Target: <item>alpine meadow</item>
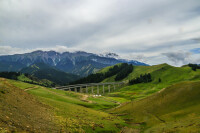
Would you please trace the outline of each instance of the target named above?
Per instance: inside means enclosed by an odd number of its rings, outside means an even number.
[[[151,0],[147,1],[131,0],[127,0],[123,1],[119,0],[64,0],[0,0],[0,133],[200,133],[200,27],[200,1],[196,0]]]

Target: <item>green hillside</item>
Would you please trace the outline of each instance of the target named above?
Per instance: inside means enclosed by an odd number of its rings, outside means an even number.
[[[131,64],[126,63],[122,63],[120,64],[116,64],[118,65],[111,66],[102,70],[101,71],[94,74],[92,74],[86,77],[80,79],[76,81],[70,83],[70,84],[74,84],[91,83],[97,83],[101,82],[105,79],[112,77],[114,74],[115,76],[114,80],[117,81],[119,81],[124,78],[128,76],[128,74],[130,74],[133,70],[133,65]]]
[[[200,130],[200,96],[199,98],[200,92],[200,81],[185,81],[187,82],[182,82],[171,86],[158,92],[153,95],[142,100],[132,102],[113,110],[112,112],[123,114],[125,114],[123,117],[131,127],[137,128],[146,132],[199,132]]]
[[[28,67],[22,69],[20,72],[25,73],[27,73],[34,76],[35,77],[39,78],[40,79],[46,79],[51,81],[59,85],[64,85],[75,80],[79,79],[79,76],[63,72],[64,71],[57,70],[57,69],[43,63],[36,63],[38,64],[34,64]]]
[[[50,106],[47,106],[38,101],[35,97],[25,92],[21,89],[10,83],[14,80],[8,80],[1,78],[0,79],[0,131],[1,133],[20,132],[33,132],[37,131],[38,132],[55,132],[59,130],[59,126],[55,124],[52,110]],[[32,85],[17,81],[13,81],[15,82],[19,82],[22,86],[28,85],[30,85],[26,87],[34,86]]]
[[[11,75],[11,79],[0,79],[0,115],[0,127],[0,131],[6,132],[17,131],[31,132],[35,130],[40,132],[49,132],[43,128],[47,128],[50,130],[60,132],[85,132],[89,133],[96,132],[145,132],[154,132],[158,133],[163,132],[200,132],[200,96],[200,70],[189,67],[191,66],[175,67],[165,64],[150,66],[134,66],[126,64],[119,64],[117,65],[108,67],[103,69],[96,74],[91,75],[78,81],[85,82],[100,80],[98,78],[99,74],[103,80],[102,82],[116,82],[115,79],[116,75],[124,76],[123,73],[125,72],[126,77],[121,80],[126,82],[121,86],[115,86],[115,92],[113,84],[111,87],[111,93],[108,93],[108,86],[106,85],[104,89],[106,93],[101,96],[96,96],[92,94],[81,93],[52,89],[37,85],[21,82],[19,80],[32,80],[24,74],[17,76]],[[143,78],[146,73],[152,79],[148,82],[137,83],[130,85],[128,81],[139,77]],[[42,68],[35,65],[33,70]],[[36,109],[42,113],[40,114],[33,112]],[[100,92],[102,92],[103,87],[99,86]],[[88,92],[91,92],[91,88],[88,86]],[[96,87],[94,87],[94,92],[97,93]],[[16,77],[18,80],[10,80]],[[29,127],[29,123],[33,123],[33,125]],[[53,123],[54,127],[49,128]],[[45,127],[40,129],[40,126],[44,126]],[[46,115],[43,111],[46,110]],[[20,122],[19,126],[16,124]],[[44,122],[45,124],[40,124]]]
[[[5,131],[12,132],[10,131],[25,132],[34,132],[34,130],[37,132],[54,132],[54,130],[62,132],[119,132],[124,125],[126,125],[122,119],[117,116],[110,114],[108,114],[105,110],[118,106],[117,102],[105,97],[94,97],[91,95],[87,95],[83,94],[52,89],[47,88],[14,80],[0,79],[0,83],[2,87],[0,89],[0,94],[4,96],[1,97],[0,104],[1,111],[0,120],[0,131]],[[9,120],[7,119],[11,119],[12,127],[9,126]],[[53,121],[51,123],[47,120],[51,119]],[[42,113],[44,109],[46,114]],[[55,127],[51,125],[55,123]],[[17,122],[20,122],[18,127]],[[31,126],[31,123],[36,124]],[[39,127],[43,125],[45,127]],[[5,83],[7,87],[5,88]],[[38,113],[39,110],[41,113]],[[17,90],[17,94],[15,93]],[[51,126],[53,127],[47,127]]]
[[[164,79],[161,81],[168,82],[172,82],[170,83],[176,82],[193,78],[194,79],[199,79],[200,77],[200,76],[198,76],[200,71],[199,70],[195,71],[192,70],[191,67],[187,66],[181,67],[174,67],[167,64],[159,64],[161,65],[147,66],[134,66],[133,71],[133,72],[129,74],[126,78],[123,79],[123,81],[127,81],[128,83],[128,80],[135,78],[141,75],[141,74],[150,73],[152,74],[153,78],[154,82],[155,81],[159,78]],[[104,80],[103,82],[110,82],[115,81],[114,78],[116,75],[113,76],[109,78],[105,79]],[[99,72],[104,72],[108,71],[110,67],[100,70],[102,71]],[[166,81],[167,80],[168,80],[170,81]],[[177,78],[174,78],[175,77]]]
[[[24,82],[32,84],[35,84],[48,87],[55,87],[55,83],[53,83],[53,82],[46,79],[39,79],[36,77],[32,75],[20,73],[18,72],[0,72],[0,77],[4,78],[11,79]]]
[[[128,75],[127,77],[120,81],[124,81],[128,84],[124,87],[117,90],[117,92],[114,92],[108,95],[111,96],[118,97],[122,97],[133,100],[145,98],[145,97],[150,95],[162,89],[179,82],[184,81],[193,81],[200,80],[200,70],[198,69],[195,71],[193,71],[191,67],[187,66],[181,67],[174,67],[167,64],[160,64],[162,65],[148,66],[134,66],[133,68],[133,72]],[[132,85],[128,85],[129,79],[130,80],[138,77],[142,74],[148,74],[146,73],[150,73],[152,78],[152,82],[146,83],[141,83]],[[114,79],[116,75],[113,76],[105,79],[101,82],[112,82],[116,81]],[[159,79],[161,79],[161,82],[159,82]],[[104,71],[106,68],[103,70]]]

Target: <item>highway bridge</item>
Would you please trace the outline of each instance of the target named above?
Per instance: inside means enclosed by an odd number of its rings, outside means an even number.
[[[56,89],[68,91],[71,91],[83,93],[101,94],[104,94],[106,92],[110,93],[111,91],[115,91],[116,87],[122,86],[125,82],[108,82],[104,83],[94,83],[78,84],[71,85],[56,87],[52,89]]]

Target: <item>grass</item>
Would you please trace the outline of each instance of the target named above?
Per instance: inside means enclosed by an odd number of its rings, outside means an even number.
[[[28,78],[23,74],[22,74],[16,78],[20,81],[26,81],[30,82],[34,81]]]
[[[144,99],[138,101],[134,101],[130,103],[113,110],[113,112],[117,113],[126,114],[123,118],[128,122],[130,126],[134,127],[139,125],[139,128],[145,132],[193,132],[200,131],[200,102],[200,96],[199,98],[200,92],[200,81],[186,81],[171,86]]]
[[[120,128],[116,126],[120,125],[124,125],[123,120],[117,117],[112,115],[105,112],[99,111],[96,109],[101,109],[106,107],[104,106],[110,106],[110,103],[106,101],[105,103],[101,100],[94,98],[90,98],[88,99],[96,102],[94,103],[89,103],[83,102],[78,99],[74,97],[70,97],[66,95],[61,95],[62,93],[57,90],[53,90],[42,87],[43,88],[39,87],[39,88],[29,90],[28,92],[33,95],[37,96],[41,101],[41,102],[51,106],[51,107],[55,108],[55,112],[59,121],[60,124],[63,125],[63,130],[65,130],[73,132],[83,132],[81,131],[90,132],[117,132],[121,129]]]
[[[94,96],[93,94],[77,93],[59,90],[47,88],[41,86],[35,85],[13,80],[0,80],[0,85],[5,82],[8,86],[12,86],[14,88],[21,89],[23,95],[32,94],[29,96],[36,98],[35,100],[39,104],[38,108],[46,109],[48,113],[44,118],[48,116],[53,119],[58,129],[62,132],[131,132],[188,132],[200,132],[200,96],[200,70],[194,71],[188,66],[180,67],[175,67],[165,64],[150,66],[134,66],[134,71],[122,80],[128,82],[128,80],[138,77],[140,74],[151,73],[152,78],[152,82],[148,83],[143,83],[132,85],[126,84],[122,86],[116,86],[115,92],[113,86],[111,86],[111,93],[108,93],[108,87],[105,85],[105,93],[98,97]],[[104,82],[114,82],[115,75],[102,81]],[[8,94],[6,89],[0,89],[0,95],[4,95]],[[100,72],[104,73],[110,69],[113,66],[104,68]],[[2,127],[0,122],[0,128],[6,132],[7,128]],[[103,92],[103,87],[99,85],[99,91]],[[94,94],[97,94],[97,87],[94,87]],[[88,92],[91,92],[91,87],[88,87]],[[23,75],[18,79],[24,80]],[[161,78],[161,82],[159,82],[158,78]],[[28,107],[33,105],[29,105],[23,105]],[[6,112],[1,113],[6,115]],[[12,98],[16,100],[16,97]],[[3,107],[1,103],[0,107]],[[48,121],[45,118],[44,121]],[[26,94],[23,90],[27,92]],[[41,107],[39,105],[44,105]],[[26,98],[24,98],[25,102]]]
[[[6,132],[4,133],[11,132],[36,132],[34,131],[41,132],[55,132],[60,130],[59,126],[54,123],[54,117],[53,112],[52,112],[50,107],[43,104],[39,102],[36,98],[29,94],[28,94],[21,89],[10,84],[7,79],[0,78],[0,132]]]
[[[134,66],[134,68],[133,72],[128,75],[123,81],[126,81],[127,84],[128,80],[133,79],[141,75],[141,74],[150,73],[153,81],[149,83],[143,83],[132,85],[128,85],[119,89],[116,90],[116,91],[106,95],[112,97],[117,97],[124,98],[128,100],[139,100],[149,96],[156,92],[160,91],[161,89],[165,88],[182,81],[195,81],[200,80],[200,70],[194,71],[189,67],[188,66],[180,67],[174,67],[167,64],[160,64],[162,65],[148,66]],[[114,78],[116,75],[113,76],[104,80],[103,82],[114,82]],[[158,82],[160,77],[161,81],[162,82]],[[105,70],[109,70],[108,69],[104,69],[104,71],[105,73]]]
[[[25,83],[21,81],[13,80],[8,80],[9,83],[21,89],[26,89],[31,88],[35,86],[36,86],[38,85],[28,84],[30,83]]]
[[[45,79],[41,79],[41,80],[34,77],[34,80],[31,79],[27,77],[23,74],[22,74],[16,78],[18,79],[16,80],[24,82],[28,82],[36,84],[39,84],[45,86],[52,86],[53,82],[49,80]]]
[[[58,129],[62,132],[119,132],[122,126],[126,125],[122,119],[117,116],[107,113],[106,114],[106,110],[117,106],[118,105],[115,100],[111,100],[105,97],[94,97],[90,95],[84,100],[82,99],[85,94],[76,93],[72,92],[67,92],[59,90],[51,89],[18,81],[5,79],[8,84],[16,88],[21,88],[21,91],[27,95],[23,90],[26,89],[26,93],[27,92],[33,96],[38,100],[39,100],[38,104],[46,105],[48,111],[52,113],[50,118],[54,118],[54,124],[58,125]],[[29,104],[31,105],[25,106],[28,108],[32,108],[33,104]],[[6,91],[1,90],[2,93],[6,93]],[[29,121],[28,118],[23,118],[27,121]],[[33,111],[38,108],[37,106]],[[20,120],[19,118],[15,120]],[[15,97],[12,99],[15,100]],[[2,130],[4,129],[2,126]],[[33,118],[34,120],[34,115]]]

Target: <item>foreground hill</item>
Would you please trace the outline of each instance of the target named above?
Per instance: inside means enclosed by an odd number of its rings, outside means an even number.
[[[159,132],[157,133],[164,132],[200,132],[200,96],[199,98],[200,92],[200,81],[191,82],[190,80],[186,82],[182,82],[171,86],[160,91],[153,95],[142,100],[131,102],[112,111],[116,113],[123,114],[125,115],[123,116],[132,128],[138,128],[142,131],[149,132]]]
[[[34,51],[34,52],[23,54],[0,56],[0,71],[19,71],[23,68],[34,64],[40,62],[46,64],[50,66],[56,67],[56,68],[65,72],[72,73],[76,75],[82,76],[86,76],[99,70],[107,66],[111,66],[116,64],[119,63],[129,63],[135,65],[147,65],[147,64],[140,62],[132,60],[128,61],[123,59],[117,59],[113,57],[107,56],[102,56],[91,53],[83,52],[83,51],[59,53],[54,51]]]
[[[0,132],[16,132],[51,132],[85,132],[89,133],[96,132],[119,132],[124,125],[126,125],[122,119],[114,115],[105,112],[103,111],[117,106],[118,104],[116,102],[105,97],[95,97],[84,94],[75,93],[71,92],[67,92],[59,90],[51,89],[36,85],[20,82],[20,81],[4,79],[0,79]]]
[[[35,77],[39,78],[40,79],[46,79],[51,81],[59,85],[64,85],[75,80],[79,79],[79,76],[73,74],[62,72],[64,71],[57,70],[57,69],[43,63],[36,63],[38,64],[34,64],[28,67],[22,69],[20,72],[25,73],[27,73],[34,76]]]
[[[41,132],[55,132],[59,130],[59,127],[54,123],[54,119],[53,114],[50,107],[43,104],[36,99],[36,98],[11,84],[6,79],[0,78],[0,132],[25,132],[23,131],[30,132],[36,132],[34,131]]]

